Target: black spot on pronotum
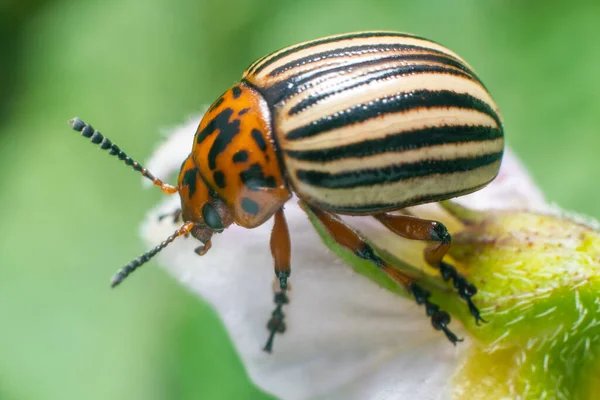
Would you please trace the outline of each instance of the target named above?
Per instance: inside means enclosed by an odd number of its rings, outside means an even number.
[[[213,103],[207,111],[208,112],[212,111],[218,107],[224,102],[224,98],[222,97],[221,96],[218,100]]]
[[[259,190],[262,188],[274,188],[277,186],[275,178],[272,176],[265,176],[262,169],[261,165],[258,163],[253,163],[249,168],[245,170],[240,173],[240,177],[243,183],[251,190]]]
[[[185,172],[182,181],[182,185],[190,187],[189,188],[189,195],[190,199],[194,195],[196,188],[196,182],[198,170],[197,168],[192,168],[186,171]]]
[[[214,172],[213,177],[216,185],[220,188],[225,188],[226,184],[225,181],[225,177],[222,171],[219,170]]]
[[[253,129],[251,132],[252,137],[258,146],[260,150],[264,152],[267,148],[267,144],[265,140],[261,131],[257,129]]]
[[[233,113],[233,110],[230,108],[226,108],[220,112],[211,120],[207,124],[197,135],[196,140],[197,143],[200,143],[206,139],[206,138],[214,133],[217,128],[218,130],[223,123],[227,124],[229,120]]]
[[[240,120],[238,119],[230,120],[233,114],[233,110],[230,108],[226,108],[218,114],[207,124],[205,128],[197,134],[196,143],[200,144],[202,142],[209,136],[213,134],[217,130],[219,130],[219,134],[214,141],[208,155],[208,161],[210,169],[213,170],[216,168],[216,157],[222,152],[223,152],[233,139],[240,131]]]
[[[242,209],[249,214],[254,215],[256,215],[259,211],[259,206],[256,202],[251,199],[247,197],[244,197],[241,202]]]
[[[240,96],[242,92],[239,86],[234,86],[232,89],[233,98],[236,99]]]
[[[236,152],[233,157],[232,160],[234,163],[239,163],[246,162],[248,159],[248,155],[247,151],[243,150],[239,150],[241,151]]]
[[[250,111],[250,108],[245,108],[241,110],[240,110],[238,114],[240,116],[244,115],[245,114],[249,111]]]

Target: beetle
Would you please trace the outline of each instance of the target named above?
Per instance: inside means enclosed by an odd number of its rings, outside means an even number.
[[[398,211],[410,206],[447,199],[473,192],[487,185],[498,173],[504,149],[502,124],[498,109],[484,85],[466,62],[451,50],[424,38],[404,33],[374,31],[351,33],[321,38],[287,47],[262,57],[247,68],[239,81],[212,104],[198,126],[190,154],[182,163],[177,186],[164,183],[91,126],[78,118],[70,121],[72,128],[137,170],[167,194],[180,194],[181,208],[173,215],[182,219],[183,225],[162,243],[120,269],[113,278],[113,287],[178,237],[189,234],[203,243],[194,250],[199,256],[211,249],[211,237],[234,223],[250,230],[272,218],[274,222],[270,242],[276,281],[275,308],[267,324],[269,334],[264,350],[271,352],[274,336],[285,331],[283,305],[287,303],[291,244],[283,206],[295,193],[303,207],[315,215],[335,241],[361,258],[369,261],[412,294],[418,304],[424,304],[434,328],[442,331],[453,344],[460,340],[448,327],[450,315],[429,301],[430,293],[418,285],[417,278],[390,265],[378,255],[363,237],[339,219],[338,215],[368,215],[376,219],[392,232],[404,238],[434,242],[424,252],[425,261],[439,270],[445,281],[452,280],[458,294],[467,304],[477,323],[483,320],[472,300],[478,289],[442,259],[451,245],[451,236],[443,224]]]

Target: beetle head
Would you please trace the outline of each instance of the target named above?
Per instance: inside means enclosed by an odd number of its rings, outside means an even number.
[[[233,222],[231,213],[224,201],[212,190],[207,185],[200,174],[191,157],[188,157],[182,165],[178,181],[178,186],[181,203],[182,214],[184,221],[195,223],[190,234],[206,245],[207,245],[214,233],[220,233]],[[198,252],[202,252],[201,248]]]

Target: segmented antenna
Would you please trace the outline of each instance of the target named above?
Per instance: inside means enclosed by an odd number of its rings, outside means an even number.
[[[92,143],[99,145],[102,150],[109,150],[109,155],[117,156],[120,160],[124,161],[126,165],[131,166],[134,170],[139,172],[146,178],[152,181],[154,185],[159,187],[165,194],[173,194],[179,191],[176,187],[163,182],[157,178],[140,164],[129,157],[115,144],[105,137],[91,126],[80,119],[76,117],[69,121],[70,124],[74,130],[80,132],[83,137],[89,138]]]
[[[187,222],[172,235],[153,249],[145,253],[132,261],[120,269],[113,277],[111,283],[111,287],[113,288],[120,284],[124,279],[138,268],[147,262],[159,252],[166,247],[178,237],[189,233],[194,226],[194,222]]]

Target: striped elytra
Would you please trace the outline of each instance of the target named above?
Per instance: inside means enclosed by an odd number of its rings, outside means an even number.
[[[442,261],[451,244],[450,234],[441,223],[388,212],[423,203],[443,200],[473,192],[485,186],[497,175],[503,152],[503,130],[498,109],[485,87],[469,65],[455,53],[436,43],[420,37],[394,32],[360,32],[328,37],[293,45],[260,58],[245,71],[241,80],[215,101],[205,114],[197,129],[190,154],[183,162],[176,187],[162,182],[89,125],[78,119],[71,120],[73,128],[141,173],[168,194],[179,193],[182,207],[172,213],[175,220],[183,219],[183,225],[157,247],[127,264],[114,276],[113,287],[179,236],[189,234],[201,242],[194,252],[201,256],[210,249],[212,236],[234,223],[246,228],[253,228],[273,219],[270,246],[278,288],[274,296],[275,308],[267,325],[270,334],[264,349],[271,352],[274,335],[285,331],[283,307],[289,300],[286,294],[291,270],[291,243],[283,207],[295,192],[304,210],[317,219],[333,240],[381,270],[391,279],[410,292],[418,304],[424,305],[435,329],[441,330],[453,344],[461,340],[449,330],[450,315],[429,301],[430,293],[420,286],[419,277],[380,258],[364,238],[343,223],[335,214],[371,215],[393,233],[406,238],[434,242],[425,249],[424,258],[432,266],[439,269],[444,280],[450,280],[478,323],[483,320],[471,298],[478,292],[455,268]]]
[[[258,92],[266,100],[273,123],[271,127],[290,188],[309,203],[337,213],[366,214],[451,198],[478,190],[492,180],[498,172],[503,150],[503,132],[498,109],[484,86],[468,64],[455,53],[436,43],[419,37],[393,32],[360,32],[319,39],[288,47],[264,57],[250,66],[243,76],[243,82]]]

